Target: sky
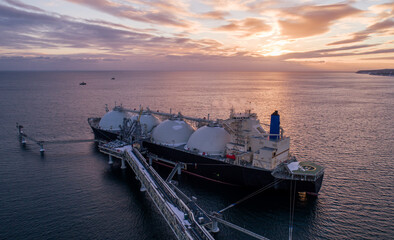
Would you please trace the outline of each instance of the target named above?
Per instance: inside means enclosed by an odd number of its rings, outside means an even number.
[[[0,70],[126,70],[161,71],[355,71],[361,69],[373,69],[394,68],[394,1],[378,0],[351,0],[347,1],[321,0],[274,0],[109,0],[0,0]]]

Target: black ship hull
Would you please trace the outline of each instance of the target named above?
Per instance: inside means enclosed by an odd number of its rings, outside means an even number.
[[[94,134],[96,140],[97,139],[107,141],[109,141],[116,140],[120,134],[120,132],[118,131],[112,131],[104,130],[99,128],[98,125],[100,118],[90,118],[89,117],[88,122]]]
[[[181,162],[186,164],[186,169],[183,169],[182,171],[193,176],[209,181],[236,187],[243,187],[257,189],[273,184],[272,188],[279,190],[289,190],[291,185],[292,180],[275,178],[270,170],[258,169],[249,167],[230,164],[217,159],[192,153],[178,149],[157,144],[144,140],[143,145],[147,152],[158,157],[152,162],[171,168],[175,166],[167,162]],[[323,176],[322,174],[316,181],[309,181],[293,180],[293,186],[296,185],[296,191],[301,192],[318,193],[321,187]],[[89,119],[89,123],[92,129],[96,139],[109,141],[118,139],[119,133],[103,130],[95,126],[94,121],[96,119]],[[164,161],[160,159],[168,160],[169,161]]]
[[[95,138],[95,139],[99,139],[103,140],[108,141],[116,140],[118,138],[119,134],[120,133],[114,132],[112,132],[99,129],[93,128],[92,128]]]
[[[230,164],[217,159],[215,159],[181,150],[145,141],[142,146],[146,148],[148,152],[157,156],[158,162],[169,167],[173,167],[173,166],[160,161],[160,158],[175,162],[181,162],[186,164],[186,168],[183,171],[197,177],[207,180],[223,184],[240,187],[254,188],[255,189],[264,187],[273,184],[272,188],[279,190],[289,190],[291,185],[291,180],[286,180],[275,178],[269,170],[259,169],[249,167]],[[318,193],[321,187],[323,175],[315,181],[309,181],[293,180],[293,186],[296,186],[296,191],[301,192]]]

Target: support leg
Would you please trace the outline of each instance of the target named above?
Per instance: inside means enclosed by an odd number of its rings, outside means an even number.
[[[183,165],[180,164],[178,165],[177,166],[177,174],[180,175],[181,175],[181,171],[182,167],[181,166]]]
[[[109,155],[109,159],[108,164],[113,164],[113,160],[111,155]]]
[[[122,157],[121,162],[121,169],[126,169],[125,161]]]
[[[146,190],[146,188],[142,182],[141,183],[140,191],[143,192],[147,191]]]
[[[212,227],[211,231],[214,233],[216,233],[220,231],[219,227],[218,226],[218,222],[217,221],[213,219],[212,222]]]
[[[40,144],[40,153],[43,154],[44,154],[45,150],[43,144]]]

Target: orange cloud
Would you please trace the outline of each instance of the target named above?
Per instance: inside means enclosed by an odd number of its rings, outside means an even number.
[[[202,0],[203,3],[207,5],[212,7],[213,9],[218,10],[232,11],[237,10],[237,11],[242,10],[247,10],[249,9],[248,5],[252,1],[248,0],[214,0],[216,1],[208,0]]]
[[[372,58],[362,58],[359,60],[394,60],[394,57],[374,57]]]
[[[325,32],[329,31],[330,26],[337,20],[353,15],[363,12],[346,4],[335,4],[333,5],[311,6],[307,6],[295,7],[281,10],[281,14],[285,14],[285,19],[278,21],[280,26],[282,35],[293,38],[300,38],[312,36],[325,33]]]
[[[188,12],[186,6],[180,2],[175,0],[157,0],[151,1],[139,0],[141,1],[134,0],[134,2],[143,5],[145,5],[153,7],[162,11],[170,12],[174,14],[188,14]]]
[[[349,39],[338,41],[331,43],[327,44],[330,45],[335,45],[351,43],[358,42],[362,41],[370,37],[370,35],[378,33],[383,34],[393,35],[394,33],[394,20],[392,19],[387,19],[385,20],[371,25],[364,30],[356,33],[352,34],[352,37]]]
[[[394,14],[394,2],[390,3],[387,3],[378,5],[374,5],[370,7],[371,10],[378,13],[378,17],[381,19],[388,18],[392,18]]]
[[[387,48],[385,49],[379,49],[362,51],[362,49],[370,48],[378,46],[378,44],[366,44],[362,45],[359,45],[326,49],[302,52],[296,52],[283,55],[276,58],[285,60],[292,59],[300,59],[317,58],[340,57],[353,56],[364,55],[385,54],[389,54],[394,53],[394,49]],[[354,51],[359,50],[361,51]]]
[[[220,11],[212,11],[208,12],[201,14],[198,15],[199,18],[212,19],[223,20],[225,16],[229,15],[229,13],[228,12]]]
[[[230,23],[226,25],[221,26],[215,29],[216,30],[220,31],[237,32],[242,34],[242,37],[246,37],[258,33],[271,30],[271,27],[262,20],[257,18],[245,18],[247,19],[239,20],[230,20]]]
[[[265,1],[243,0],[214,1],[200,0],[207,5],[201,8],[189,5],[190,1],[162,0],[65,0],[75,3],[76,12],[69,16],[54,12],[44,4],[38,4],[42,9],[18,0],[5,0],[0,5],[0,16],[4,24],[0,24],[0,69],[22,69],[26,66],[38,69],[59,69],[68,67],[72,69],[131,69],[154,69],[169,70],[173,69],[226,70],[299,70],[299,66],[320,64],[322,69],[331,67],[354,68],[359,61],[366,65],[390,64],[393,58],[394,50],[391,45],[394,40],[386,36],[394,35],[392,4],[372,5],[364,12],[345,4],[318,6],[296,6],[294,2],[287,2],[284,10],[284,1],[269,0]],[[340,46],[327,47],[325,35],[320,38],[314,38],[309,41],[298,41],[294,39],[324,33],[334,25],[343,28],[340,19],[362,13],[369,22],[364,31],[359,31],[359,22],[346,22],[345,29],[351,29],[340,39],[330,40],[338,42],[328,44]],[[366,44],[339,45],[342,44],[362,41],[377,35],[385,37]],[[97,15],[78,15],[78,7],[83,14],[85,9],[81,5],[100,11]],[[148,23],[149,29],[138,28],[125,19]],[[214,29],[226,34],[209,34],[213,23],[219,24]],[[103,13],[110,14],[117,20],[108,20]],[[175,30],[158,26],[171,26],[182,27]],[[279,35],[280,31],[284,37],[290,37],[284,41]],[[245,15],[251,17],[243,19],[236,18]],[[341,62],[336,65],[329,65],[336,61]],[[236,39],[236,37],[249,37],[246,39]],[[272,19],[264,20],[271,15]],[[205,21],[211,19],[220,21]]]

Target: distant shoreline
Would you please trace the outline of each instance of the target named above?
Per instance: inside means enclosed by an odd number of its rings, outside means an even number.
[[[376,75],[385,76],[394,76],[394,69],[381,69],[377,70],[360,70],[355,73],[362,74]]]

